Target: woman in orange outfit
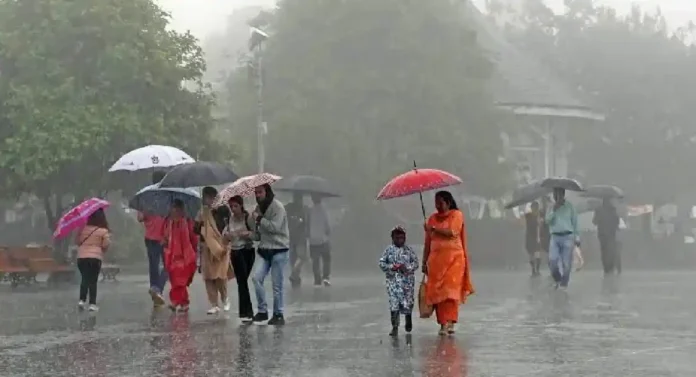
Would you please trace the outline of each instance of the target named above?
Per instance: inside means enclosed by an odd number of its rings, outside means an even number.
[[[451,193],[447,191],[438,191],[435,196],[435,204],[437,212],[430,216],[425,225],[425,243],[423,261],[423,273],[427,275],[426,288],[426,303],[435,307],[437,321],[441,326],[440,335],[454,334],[454,324],[458,321],[459,311],[459,305],[464,303],[469,295],[474,294],[474,289],[470,279],[469,268],[469,261],[466,250],[466,236],[463,213],[459,210]]]

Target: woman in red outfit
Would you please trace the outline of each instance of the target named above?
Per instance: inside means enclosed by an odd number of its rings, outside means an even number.
[[[170,308],[174,311],[188,311],[189,307],[189,301],[188,286],[192,283],[196,270],[196,249],[198,241],[193,229],[194,225],[193,220],[185,218],[184,203],[178,199],[173,201],[171,213],[166,223],[164,241],[164,259],[165,267],[169,275],[170,285]]]

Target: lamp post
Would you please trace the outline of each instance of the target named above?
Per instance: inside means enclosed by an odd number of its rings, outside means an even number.
[[[254,67],[254,71],[256,75],[257,113],[257,154],[258,172],[262,174],[265,170],[265,148],[264,139],[266,132],[266,124],[264,120],[264,113],[263,92],[264,86],[263,77],[262,54],[263,42],[268,38],[268,34],[259,28],[254,27],[250,27],[249,51],[253,54]]]

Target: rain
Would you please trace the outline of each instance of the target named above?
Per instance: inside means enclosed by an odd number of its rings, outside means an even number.
[[[696,101],[696,5],[687,0],[638,1],[604,0],[433,0],[425,2],[396,0],[244,0],[197,2],[190,0],[0,0],[0,377],[63,376],[623,376],[692,376],[696,373],[693,287],[696,264],[696,197],[694,105]]]

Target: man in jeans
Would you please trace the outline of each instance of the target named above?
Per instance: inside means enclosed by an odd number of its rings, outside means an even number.
[[[323,205],[321,196],[316,195],[312,197],[313,203],[310,214],[310,225],[309,229],[310,237],[310,254],[311,255],[315,286],[330,286],[331,257],[330,250],[330,236],[331,230],[327,211]]]
[[[258,248],[258,255],[262,259],[252,279],[255,287],[257,302],[257,313],[253,319],[254,323],[262,324],[268,321],[269,325],[281,326],[285,324],[283,300],[283,289],[284,277],[283,270],[288,262],[289,238],[288,220],[285,208],[281,202],[276,199],[270,185],[263,185],[255,189],[256,200],[258,204],[252,215],[257,222],[255,239],[259,241]],[[273,317],[269,318],[264,286],[264,280],[270,271],[273,290]]]
[[[149,269],[150,290],[149,290],[153,303],[157,307],[162,306],[165,302],[162,294],[168,278],[166,271],[163,267],[164,260],[163,257],[164,250],[163,245],[164,229],[166,220],[161,217],[138,212],[138,221],[144,224],[145,232],[145,245],[147,250]],[[160,182],[166,173],[159,171],[155,171],[152,175],[152,183],[156,184]]]
[[[303,195],[300,193],[295,193],[293,197],[293,201],[285,206],[287,212],[290,240],[290,249],[289,254],[291,270],[290,280],[292,287],[296,288],[301,285],[301,273],[302,267],[307,257],[307,245],[309,230],[309,208],[303,204]]]
[[[556,287],[565,290],[569,283],[570,275],[572,270],[573,252],[575,246],[580,246],[577,217],[574,207],[565,198],[565,190],[561,188],[555,188],[553,194],[555,203],[552,209],[547,212],[545,220],[548,225],[551,234],[549,258],[549,265]]]

